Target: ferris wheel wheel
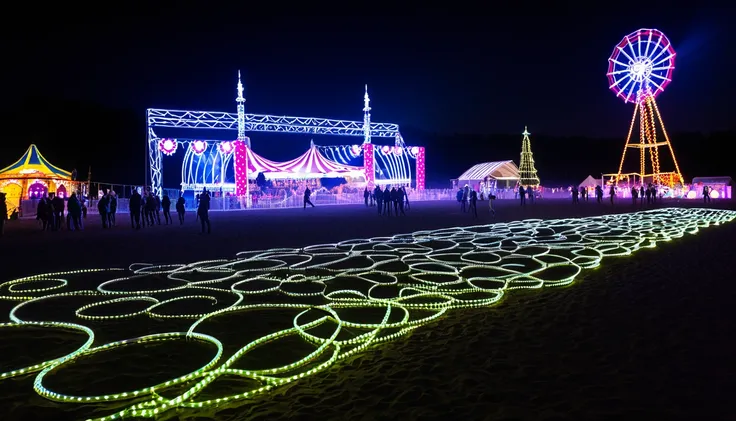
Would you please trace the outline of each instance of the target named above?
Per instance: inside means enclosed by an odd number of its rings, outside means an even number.
[[[648,96],[656,97],[671,82],[673,73],[676,53],[669,40],[661,31],[654,29],[641,29],[626,36],[617,44],[608,60],[609,64],[607,75],[609,82],[609,87],[615,94],[626,102],[640,102]]]

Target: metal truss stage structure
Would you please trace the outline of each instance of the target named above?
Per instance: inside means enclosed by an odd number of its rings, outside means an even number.
[[[217,149],[211,147],[209,160],[214,163],[219,158],[222,166],[234,165],[235,192],[237,196],[250,196],[248,179],[256,175],[249,174],[248,151],[251,146],[250,138],[245,134],[260,132],[362,137],[362,146],[321,146],[333,160],[336,156],[352,155],[354,159],[362,154],[366,185],[370,188],[377,184],[410,184],[413,178],[416,183],[415,188],[422,191],[425,187],[425,148],[416,146],[407,147],[400,133],[398,124],[371,122],[370,101],[366,84],[364,97],[363,122],[306,117],[277,116],[245,113],[245,101],[242,84],[238,73],[237,113],[158,109],[147,109],[147,148],[148,154],[147,183],[155,194],[160,195],[162,191],[163,173],[163,156],[175,153],[178,145],[182,144],[192,149],[191,157],[203,157],[208,143],[220,142]],[[155,131],[160,128],[173,129],[200,129],[237,131],[237,140],[210,141],[187,139],[168,139],[159,137]],[[394,138],[393,146],[378,146],[374,148],[372,138]],[[218,183],[225,184],[223,166]],[[409,158],[415,161],[413,177]],[[352,150],[352,154],[344,154],[339,151]],[[207,180],[202,180],[202,184],[213,185]],[[182,185],[191,185],[182,180]],[[377,171],[381,178],[376,179]]]

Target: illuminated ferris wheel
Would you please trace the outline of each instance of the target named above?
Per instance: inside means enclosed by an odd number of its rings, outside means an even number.
[[[658,96],[672,80],[676,54],[670,42],[662,32],[654,29],[642,29],[626,36],[616,47],[609,59],[608,76],[610,87],[618,97],[622,98],[626,102],[634,102],[646,95]]]
[[[654,29],[641,29],[626,36],[617,44],[608,60],[609,64],[607,74],[610,89],[626,103],[635,103],[635,108],[618,172],[612,175],[612,182],[617,183],[624,179],[635,182],[637,177],[639,184],[652,183],[672,186],[677,183],[685,184],[682,175],[656,103],[655,99],[672,80],[676,53],[670,41],[661,31]],[[639,172],[624,173],[624,162],[629,149],[639,149]],[[676,171],[660,172],[659,147],[668,147]],[[639,115],[639,143],[631,142],[631,137]],[[662,132],[658,137],[657,124]],[[647,149],[649,153],[649,162],[647,162]]]

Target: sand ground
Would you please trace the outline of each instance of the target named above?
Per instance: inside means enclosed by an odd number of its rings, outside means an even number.
[[[601,268],[586,272],[570,287],[514,294],[495,307],[458,311],[398,341],[373,348],[319,375],[298,382],[256,400],[215,414],[217,419],[371,419],[491,419],[496,420],[609,419],[733,419],[729,393],[736,388],[736,343],[730,338],[735,319],[730,308],[736,294],[730,262],[734,257],[735,224],[726,224],[625,258],[606,260]],[[636,209],[628,202],[612,206],[585,202],[575,207],[565,201],[540,201],[523,209],[512,201],[498,201],[495,219],[481,206],[478,221],[460,212],[456,203],[417,202],[405,218],[378,217],[374,209],[354,206],[220,213],[212,213],[213,235],[200,235],[190,213],[187,226],[159,226],[134,232],[124,223],[111,230],[101,230],[93,219],[84,232],[38,233],[34,220],[11,224],[0,242],[0,255],[3,259],[1,281],[35,273],[90,267],[124,267],[133,262],[172,263],[229,257],[242,250],[289,247],[463,225],[531,218],[578,217]],[[32,377],[0,381],[0,420],[73,419],[89,416],[89,409],[69,411],[65,405],[49,402],[33,394]],[[26,352],[34,346],[65,346],[70,337],[19,338],[0,332],[3,356]],[[143,356],[129,356],[123,364],[144,365]],[[733,202],[717,202],[709,206],[734,209]],[[694,206],[702,203],[683,202],[660,205]],[[7,306],[1,306],[0,322],[7,319]],[[105,375],[90,368],[85,375]],[[84,377],[66,380],[84,383]]]

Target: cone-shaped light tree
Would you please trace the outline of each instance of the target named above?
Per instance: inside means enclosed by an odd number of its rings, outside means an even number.
[[[534,163],[533,155],[531,149],[529,133],[526,127],[523,133],[523,138],[522,147],[519,170],[520,178],[519,182],[521,186],[536,188],[540,185],[540,181]]]

